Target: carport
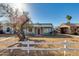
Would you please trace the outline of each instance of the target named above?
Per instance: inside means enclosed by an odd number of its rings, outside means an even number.
[[[69,28],[67,27],[61,27],[60,30],[61,34],[68,34],[69,32]]]

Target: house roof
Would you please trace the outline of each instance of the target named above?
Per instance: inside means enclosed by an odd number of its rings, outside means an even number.
[[[36,27],[52,27],[54,26],[50,23],[34,23],[33,26]]]
[[[52,23],[34,23],[36,26],[36,24],[41,25],[52,25]]]
[[[59,26],[61,26],[65,25],[70,26],[74,26],[72,27],[76,26],[79,26],[79,23],[74,23],[66,24],[68,23],[64,23]]]

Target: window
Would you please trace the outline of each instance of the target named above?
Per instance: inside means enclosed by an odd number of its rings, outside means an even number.
[[[7,31],[8,32],[10,32],[10,28],[8,26]]]

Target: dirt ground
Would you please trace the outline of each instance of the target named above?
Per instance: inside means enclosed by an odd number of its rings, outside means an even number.
[[[38,40],[36,41],[40,40],[39,41],[52,42],[64,42],[66,40],[68,42],[77,42],[78,43],[79,41],[79,37],[77,37],[73,36],[75,37],[68,36],[70,37],[66,36],[58,36],[54,37],[49,37],[51,38],[47,37],[30,37],[31,40],[36,40],[34,41]],[[44,51],[48,53],[49,54],[44,53],[47,55],[53,56],[51,55],[56,56],[64,56],[64,51]],[[53,48],[64,48],[64,45],[56,44],[49,45],[43,44],[45,45],[38,45],[38,47],[45,48],[50,48],[48,47]],[[70,51],[65,51],[65,56],[79,56],[79,50],[68,50]],[[67,48],[79,48],[79,44],[72,44],[73,45],[68,45]]]
[[[13,50],[12,54],[10,51],[11,50],[0,50],[0,56],[64,56],[64,51],[63,50],[61,51],[51,51],[53,50],[49,51],[48,50],[46,51],[40,51],[36,50],[38,51],[34,50],[29,52],[29,55],[25,49],[25,51],[16,49],[17,50]],[[79,38],[77,37],[64,36],[60,35],[61,36],[57,35],[59,36],[45,37],[29,37],[30,41],[43,42],[64,42],[66,40],[68,42],[79,42]],[[51,44],[53,45],[48,44],[50,45],[46,44],[41,44],[43,45],[39,44],[41,45],[33,45],[33,47],[40,48],[64,48],[64,45],[56,44]],[[70,51],[65,51],[65,56],[79,56],[79,50],[75,51],[77,50],[68,50]],[[9,37],[5,38],[5,39],[0,37],[0,42],[4,41],[7,42],[14,42],[12,41],[17,42],[18,42],[19,38],[18,40],[18,37],[14,37],[10,38],[12,37],[8,38]],[[78,44],[75,44],[67,46],[67,48],[79,48],[79,45]],[[7,47],[11,45],[4,44],[0,44],[0,48],[5,47]],[[17,46],[17,45],[16,44],[16,46]]]

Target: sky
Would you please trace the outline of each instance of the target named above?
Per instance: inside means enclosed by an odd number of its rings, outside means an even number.
[[[69,3],[33,3],[31,4],[26,4],[28,8],[27,7],[28,10],[27,11],[29,12],[29,16],[30,16],[32,21],[34,22],[32,23],[51,23],[55,26],[59,26],[60,24],[65,23],[67,22],[66,17],[66,15],[68,15],[72,16],[71,23],[79,23],[79,4],[75,3],[74,4],[72,3],[67,4]]]
[[[25,11],[29,12],[29,16],[31,19],[33,23],[51,23],[55,26],[59,26],[60,24],[68,22],[67,21],[66,16],[68,15],[72,16],[71,23],[79,23],[79,3],[30,3],[26,4],[22,4],[25,5],[24,10]],[[22,5],[15,3],[17,4],[14,4],[16,8],[17,8],[21,9],[22,7]],[[8,20],[5,18],[0,18],[0,22],[2,21],[5,22],[2,20]]]

